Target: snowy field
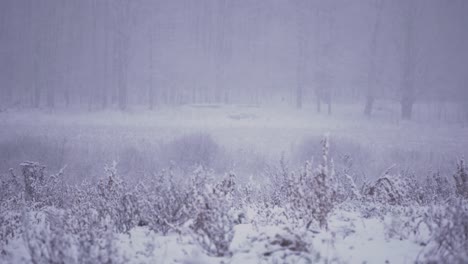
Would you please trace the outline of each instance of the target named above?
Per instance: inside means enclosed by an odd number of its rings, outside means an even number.
[[[359,118],[357,106],[341,106],[332,117],[314,114],[313,109],[295,110],[238,106],[189,105],[176,108],[163,108],[155,111],[105,112],[92,113],[11,111],[0,114],[1,198],[0,221],[1,263],[392,263],[467,263],[468,211],[466,200],[468,191],[466,168],[458,160],[467,154],[468,129],[459,124],[447,124],[435,128],[430,121],[401,122],[386,113],[371,120]]]
[[[103,166],[117,160],[119,171],[136,176],[143,173],[166,168],[173,161],[189,168],[194,163],[207,164],[221,174],[231,170],[247,176],[263,172],[268,165],[277,164],[282,154],[295,167],[320,154],[320,150],[317,146],[325,133],[329,133],[335,162],[347,155],[352,157],[362,176],[373,179],[389,166],[396,165],[402,170],[408,170],[413,173],[424,175],[429,171],[442,171],[447,174],[452,171],[457,159],[468,156],[468,126],[464,126],[454,120],[438,121],[433,114],[421,106],[415,110],[415,121],[410,122],[400,121],[397,104],[382,105],[370,121],[361,115],[361,105],[351,105],[337,106],[332,116],[315,114],[315,109],[307,108],[300,111],[290,107],[266,107],[195,105],[161,108],[155,111],[135,110],[123,113],[116,111],[87,112],[59,111],[51,113],[45,111],[37,112],[27,110],[0,113],[0,155],[0,171],[6,171],[10,168],[18,168],[19,163],[26,160],[34,160],[46,165],[52,171],[57,171],[66,165],[68,174],[74,179],[96,178],[102,174]],[[197,137],[190,139],[194,134],[204,134],[212,143],[213,150],[205,149],[205,156],[187,158],[179,152],[185,143],[196,149]]]

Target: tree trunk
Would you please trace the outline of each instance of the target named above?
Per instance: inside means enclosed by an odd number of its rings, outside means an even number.
[[[119,110],[126,110],[128,105],[128,91],[127,87],[128,61],[129,46],[130,42],[129,35],[130,26],[129,15],[130,1],[123,0],[118,3],[119,6],[116,27],[117,62],[117,73],[118,99],[117,97]]]
[[[13,98],[13,88],[14,82],[7,82],[6,95],[6,101],[7,105],[14,105]]]
[[[316,107],[317,113],[320,113],[321,111],[321,100],[320,96],[318,92],[316,92]]]
[[[365,116],[370,117],[372,114],[375,98],[374,93],[375,95],[377,72],[376,68],[377,66],[377,37],[380,30],[381,19],[381,15],[383,7],[383,0],[376,0],[377,9],[376,12],[376,18],[372,33],[370,45],[370,68],[368,74],[367,93],[365,106],[364,111]]]
[[[302,101],[303,93],[302,88],[300,84],[298,84],[296,92],[296,107],[299,109],[303,108],[302,107]]]
[[[107,89],[108,82],[107,77],[107,73],[105,78],[103,88],[102,87],[101,100],[102,108],[105,109],[106,109],[108,104]]]
[[[152,81],[149,88],[149,109],[152,110],[154,109],[155,102],[154,101],[154,89],[152,85]]]
[[[364,114],[368,117],[370,117],[372,115],[373,105],[374,103],[374,99],[373,95],[369,94],[368,94],[366,98],[366,103],[364,111]]]
[[[64,94],[65,106],[68,108],[70,105],[70,93],[69,88],[65,88]]]
[[[468,122],[468,98],[467,98],[468,96],[465,96],[465,99],[462,103],[463,114],[464,120]]]
[[[148,93],[149,97],[149,106],[150,110],[153,110],[154,108],[154,61],[154,52],[153,47],[154,43],[153,39],[154,29],[152,30],[150,30],[150,37],[149,35],[150,41],[150,48],[149,52],[150,52],[149,70],[150,74],[149,79],[150,77],[149,89]]]
[[[402,119],[406,120],[410,120],[412,119],[413,101],[410,99],[403,99],[401,103],[401,107]]]
[[[53,109],[55,106],[55,89],[50,86],[47,91],[47,107]]]
[[[311,7],[310,9],[310,4],[307,0],[305,1],[298,1],[296,7],[296,23],[297,30],[296,34],[297,44],[297,55],[296,76],[297,80],[296,99],[296,108],[301,109],[303,105],[303,90],[304,88],[307,65],[307,52],[309,44],[309,39],[308,28],[309,26],[308,19],[310,15]]]
[[[126,110],[127,108],[127,84],[126,71],[122,68],[124,68],[122,64],[118,67],[122,69],[119,70],[118,83],[118,105],[120,110]]]
[[[36,81],[34,89],[34,100],[33,105],[34,103],[34,108],[39,108],[40,106],[40,101],[41,93],[40,88]]]
[[[406,120],[410,120],[412,117],[412,112],[413,106],[415,99],[415,84],[416,62],[416,53],[415,32],[416,34],[415,25],[416,5],[415,1],[408,1],[408,6],[405,15],[405,26],[404,53],[403,62],[402,69],[403,67],[402,86],[401,109],[401,115],[402,119]]]
[[[224,104],[229,104],[230,102],[229,90],[225,87],[224,92]]]

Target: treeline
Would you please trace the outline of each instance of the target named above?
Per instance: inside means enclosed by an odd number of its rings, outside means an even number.
[[[464,0],[445,1],[435,0],[390,1],[386,0],[339,1],[275,0],[265,2],[256,0],[240,1],[216,0],[193,1],[109,0],[5,0],[0,2],[0,90],[2,107],[49,107],[79,106],[90,109],[118,108],[124,110],[130,105],[137,104],[154,108],[161,104],[210,103],[238,103],[259,104],[283,101],[300,108],[305,104],[316,103],[318,112],[322,110],[321,103],[326,103],[330,114],[332,101],[361,101],[365,115],[371,116],[375,100],[390,99],[400,101],[402,118],[411,119],[413,104],[419,100],[431,100],[460,102],[468,114],[466,79],[468,37],[466,13],[468,6]]]

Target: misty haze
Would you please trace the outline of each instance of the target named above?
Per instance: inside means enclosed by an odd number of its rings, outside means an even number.
[[[463,159],[468,156],[468,0],[0,0],[0,263],[181,263],[186,264],[255,263],[468,263],[468,166]]]

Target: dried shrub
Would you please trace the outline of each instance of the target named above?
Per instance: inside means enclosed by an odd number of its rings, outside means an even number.
[[[65,230],[57,219],[59,216],[55,215],[56,212],[45,210],[40,210],[42,211],[26,213],[24,217],[24,223],[25,227],[24,236],[24,240],[26,243],[30,259],[32,263],[58,263],[56,264],[74,263],[72,250],[72,239],[70,235],[65,232]]]
[[[427,177],[423,183],[423,192],[421,192],[421,200],[423,204],[428,205],[426,204],[442,203],[446,202],[453,197],[455,192],[451,183],[448,178],[438,172],[436,172]]]
[[[140,210],[141,218],[141,224],[148,225],[150,229],[165,235],[170,231],[179,231],[179,227],[190,219],[190,202],[194,196],[193,188],[191,188],[185,183],[176,180],[171,171],[163,171],[152,178],[142,183],[137,186],[138,199],[137,199]]]
[[[422,257],[421,263],[467,263],[468,259],[468,206],[465,201],[460,200],[439,210],[434,210],[427,218],[428,225],[432,227],[432,234],[431,239],[421,255]]]
[[[306,239],[311,235],[306,232],[298,232],[292,229],[287,228],[283,228],[273,235],[265,233],[260,233],[259,235],[251,237],[249,247],[257,247],[256,244],[259,244],[260,252],[265,263],[322,263],[323,260],[318,252],[314,250],[311,243]]]
[[[140,219],[140,214],[136,196],[132,193],[128,191],[125,182],[118,176],[116,167],[118,163],[114,162],[112,166],[106,166],[105,170],[107,174],[106,178],[100,180],[97,186],[96,208],[101,220],[109,217],[113,223],[117,232],[127,232],[132,228],[137,225]]]
[[[417,185],[414,178],[408,175],[404,177],[398,174],[394,175],[389,174],[393,166],[384,172],[384,174],[374,182],[370,184],[364,184],[362,188],[363,198],[368,201],[385,205],[402,205],[414,202],[420,198],[413,196],[419,192],[414,192],[419,188],[416,188]]]
[[[74,212],[70,210],[64,211],[55,211],[51,208],[43,210],[27,213],[24,218],[25,231],[23,237],[26,243],[31,263],[84,263],[88,264],[95,263],[126,263],[125,259],[120,255],[117,249],[114,234],[111,228],[113,224],[109,221],[100,221],[96,214],[91,211],[80,215],[84,218],[76,219],[80,212]]]
[[[22,208],[24,207],[23,196],[23,188],[19,180],[14,173],[12,169],[10,169],[10,175],[1,175],[0,182],[0,255],[6,255],[6,247],[15,236],[19,235],[22,230]]]
[[[6,248],[13,239],[21,234],[23,229],[22,218],[22,213],[20,207],[21,201],[15,200],[15,198],[11,198],[11,200],[5,200],[0,203],[0,256],[6,254]]]
[[[465,160],[460,160],[458,164],[457,165],[457,170],[454,176],[453,176],[455,181],[456,187],[456,191],[458,195],[466,199],[468,199],[468,173],[465,166],[464,161]]]
[[[322,163],[314,170],[311,163],[307,162],[302,172],[297,175],[293,173],[289,173],[284,183],[287,185],[282,187],[288,200],[288,204],[286,206],[286,210],[292,219],[297,220],[308,228],[315,222],[322,228],[328,228],[327,219],[337,201],[337,189],[333,161],[329,157],[329,143],[327,136],[322,141]]]
[[[191,226],[194,238],[199,244],[208,254],[216,256],[227,256],[231,254],[229,247],[234,235],[234,231],[235,217],[232,212],[233,202],[232,195],[234,190],[235,182],[233,175],[231,174],[219,184],[213,187],[212,185],[206,184],[203,188],[197,189],[197,194],[195,202],[193,206],[195,210],[195,217]]]
[[[23,178],[24,180],[24,198],[26,202],[32,203],[35,207],[40,208],[46,206],[51,206],[62,207],[63,203],[64,185],[63,180],[64,168],[58,174],[54,174],[47,176],[45,174],[45,169],[46,167],[36,162],[25,162],[20,164]]]

